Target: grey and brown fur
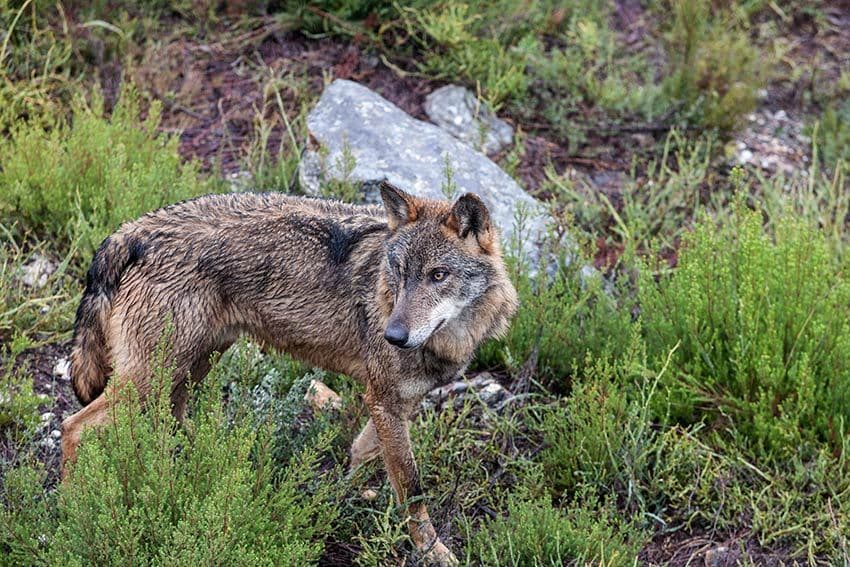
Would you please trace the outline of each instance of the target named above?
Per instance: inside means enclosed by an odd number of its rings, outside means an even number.
[[[63,421],[63,465],[73,462],[83,427],[107,422],[115,388],[131,380],[143,398],[150,389],[152,356],[169,319],[174,327],[170,343],[175,369],[171,395],[176,417],[181,418],[185,410],[188,380],[201,380],[208,372],[211,353],[225,351],[242,333],[318,367],[352,376],[365,384],[370,419],[351,447],[352,468],[381,453],[398,501],[414,500],[408,507],[413,541],[433,563],[452,564],[455,557],[438,539],[419,495],[421,490],[408,432],[408,420],[426,392],[455,378],[470,361],[479,343],[505,332],[517,306],[516,292],[505,271],[498,235],[485,206],[476,195],[466,194],[454,203],[419,199],[385,183],[381,189],[384,206],[361,206],[271,193],[206,196],[158,210],[124,225],[101,245],[88,272],[86,289],[77,313],[71,371],[75,392],[85,408]]]

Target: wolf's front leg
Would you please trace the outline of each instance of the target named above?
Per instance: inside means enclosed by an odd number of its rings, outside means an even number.
[[[383,457],[388,475],[399,502],[402,505],[409,500],[415,500],[407,505],[409,517],[408,524],[413,542],[428,563],[441,566],[450,566],[457,565],[458,561],[452,553],[437,537],[426,507],[419,497],[422,493],[417,468],[411,448],[407,419],[388,410],[375,400],[370,400],[368,392],[366,399],[382,450]]]
[[[370,418],[367,423],[355,439],[352,444],[350,452],[351,457],[349,467],[349,472],[352,473],[361,465],[380,455],[381,451],[380,444],[372,419]]]

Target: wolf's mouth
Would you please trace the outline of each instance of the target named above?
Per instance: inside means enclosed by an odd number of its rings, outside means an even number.
[[[442,319],[435,328],[433,332],[432,331],[432,335],[439,331],[442,327],[446,321],[446,319]]]

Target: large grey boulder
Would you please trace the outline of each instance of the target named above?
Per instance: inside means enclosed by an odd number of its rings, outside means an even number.
[[[426,98],[424,109],[431,121],[452,135],[488,155],[496,154],[512,143],[514,132],[512,126],[495,116],[486,105],[482,102],[467,88],[456,85],[447,85],[432,92]]]
[[[538,244],[545,233],[548,216],[542,204],[523,191],[514,180],[484,155],[432,124],[417,120],[366,87],[347,80],[335,80],[323,93],[317,105],[308,115],[307,122],[310,135],[319,146],[305,152],[298,172],[302,188],[309,193],[318,194],[322,182],[346,180],[362,187],[365,202],[379,202],[378,185],[383,179],[417,196],[436,199],[472,192],[480,196],[488,207],[505,243],[509,244],[517,233],[516,219],[520,210],[523,218],[521,239],[523,252],[535,266],[539,255]],[[447,163],[451,170],[451,184],[447,184]]]

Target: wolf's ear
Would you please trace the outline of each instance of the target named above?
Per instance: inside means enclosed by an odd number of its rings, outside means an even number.
[[[446,224],[450,228],[456,231],[460,238],[465,239],[471,235],[475,236],[480,247],[486,252],[491,253],[494,235],[492,230],[489,212],[480,198],[476,194],[468,193],[460,197],[453,206]]]
[[[408,223],[415,221],[418,217],[419,211],[414,197],[395,186],[385,180],[380,183],[380,192],[386,211],[390,230],[394,230]]]

